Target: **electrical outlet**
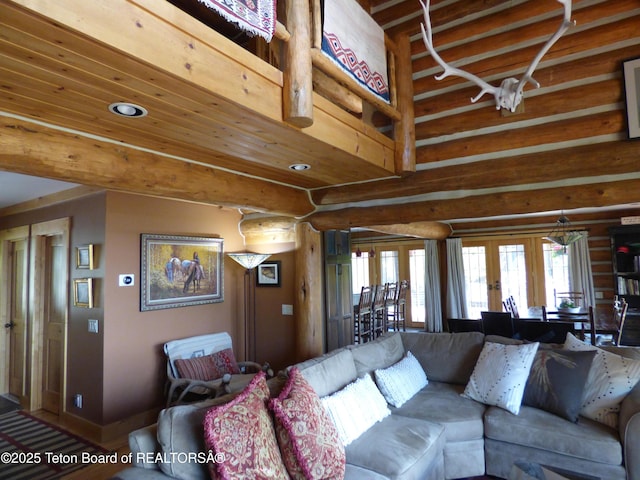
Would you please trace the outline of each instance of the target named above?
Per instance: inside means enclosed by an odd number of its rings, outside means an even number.
[[[74,399],[74,406],[81,409],[82,407],[83,409],[83,398],[82,394],[75,394]]]
[[[99,325],[99,324],[97,319],[88,319],[88,332],[93,333],[98,333]]]

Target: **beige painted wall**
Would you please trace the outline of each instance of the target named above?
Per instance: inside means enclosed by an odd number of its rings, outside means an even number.
[[[238,229],[241,214],[236,210],[140,196],[108,192],[106,205],[106,263],[104,283],[104,292],[106,303],[104,317],[104,409],[102,423],[107,424],[156,407],[164,402],[163,394],[166,366],[162,349],[164,342],[178,338],[227,330],[233,336],[234,348],[240,361],[244,359],[243,306],[244,270],[231,259],[224,258],[224,299],[222,303],[139,312],[140,292],[140,233],[149,233],[206,236],[218,236],[224,239],[224,252],[244,251],[243,239]],[[256,288],[257,310],[260,314],[257,348],[258,361],[269,361],[280,368],[292,358],[294,334],[293,330],[294,318],[281,316],[281,303],[292,303],[293,256],[285,253],[274,257],[283,261],[283,286],[279,288]],[[118,274],[133,272],[136,276],[136,287],[118,287]]]

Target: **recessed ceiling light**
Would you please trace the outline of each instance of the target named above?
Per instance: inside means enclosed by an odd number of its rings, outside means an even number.
[[[108,107],[111,112],[117,115],[132,118],[144,117],[148,114],[147,110],[141,106],[130,103],[124,102],[117,102],[113,103]]]
[[[295,171],[302,171],[307,170],[311,168],[311,166],[307,164],[293,164],[288,167],[288,168]]]

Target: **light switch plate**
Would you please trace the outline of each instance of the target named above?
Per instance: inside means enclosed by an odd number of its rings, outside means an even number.
[[[282,305],[282,315],[293,315],[293,305],[283,304]]]

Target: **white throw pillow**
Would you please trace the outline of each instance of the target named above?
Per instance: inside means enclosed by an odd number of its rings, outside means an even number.
[[[529,374],[539,343],[535,343],[516,345],[511,345],[489,342],[485,342],[470,379],[462,395],[485,404],[497,406],[517,415],[520,409],[525,387]]]
[[[621,402],[640,380],[640,361],[620,356],[585,343],[581,341],[571,334],[567,334],[564,345],[565,349],[576,351],[584,351],[597,350],[592,363],[583,395],[581,415],[609,426],[618,428],[618,414]]]
[[[340,438],[345,446],[349,444],[376,423],[390,414],[386,401],[372,380],[371,376],[367,375],[346,386],[341,390],[321,399],[323,405],[336,426]]]
[[[378,387],[388,403],[398,408],[428,384],[428,379],[422,367],[409,350],[404,358],[395,364],[385,369],[379,369],[375,370],[375,377]]]

